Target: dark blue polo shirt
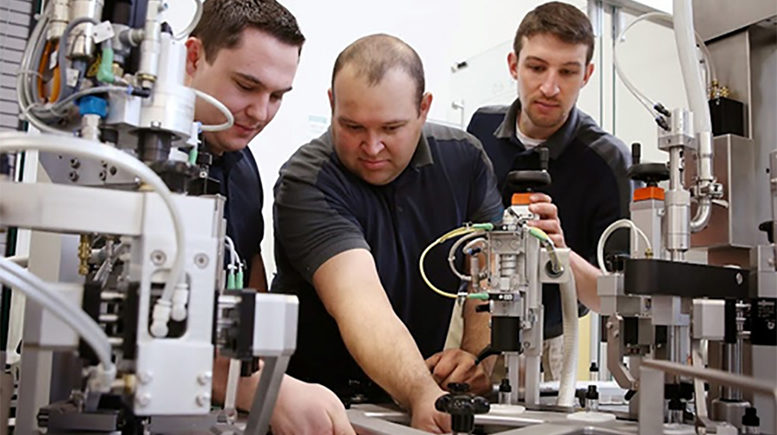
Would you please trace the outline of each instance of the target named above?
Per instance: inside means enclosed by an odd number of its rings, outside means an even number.
[[[260,245],[264,232],[264,224],[262,216],[263,196],[261,180],[255,160],[249,148],[245,148],[239,151],[224,153],[220,156],[215,156],[209,171],[210,176],[220,182],[220,194],[226,197],[224,216],[227,222],[227,234],[234,242],[239,255],[246,265],[244,273],[245,281],[245,286],[250,276],[250,268],[253,257],[260,252]]]
[[[351,396],[350,381],[365,383],[369,380],[352,358],[341,338],[335,320],[328,314],[311,283],[313,275],[320,265],[340,252],[356,248],[368,249],[374,258],[381,283],[395,312],[408,328],[424,358],[442,350],[448,329],[453,301],[436,294],[425,285],[420,276],[418,265],[421,252],[438,237],[468,221],[481,222],[499,220],[502,209],[491,165],[480,144],[474,137],[460,130],[427,123],[409,166],[395,180],[384,186],[371,185],[347,170],[340,162],[333,148],[331,131],[301,147],[282,168],[275,189],[274,213],[277,273],[271,290],[296,294],[300,301],[297,349],[290,361],[288,373],[304,381],[321,383],[342,397]],[[448,269],[447,255],[451,242],[429,252],[425,260],[427,274],[438,287],[455,293],[460,282]],[[364,327],[370,327],[370,319],[364,319]],[[386,336],[386,346],[390,345],[392,338]]]
[[[557,206],[566,244],[582,257],[596,265],[596,247],[600,236],[606,227],[615,220],[629,216],[629,205],[631,194],[631,182],[625,174],[631,159],[629,150],[620,140],[602,130],[591,117],[573,107],[567,120],[560,129],[540,145],[548,148],[550,157],[548,167],[553,184],[537,190],[548,194]],[[538,154],[535,149],[526,149],[516,136],[516,117],[520,110],[520,100],[516,100],[511,106],[499,106],[481,108],[473,116],[467,130],[480,139],[494,166],[500,193],[508,172],[518,169],[537,169],[539,164]],[[543,304],[545,308],[544,328],[545,338],[552,338],[562,334],[562,327],[560,299],[557,285],[545,285],[543,289]]]

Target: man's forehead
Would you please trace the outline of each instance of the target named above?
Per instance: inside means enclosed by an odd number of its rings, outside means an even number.
[[[522,41],[520,57],[526,59],[536,59],[551,63],[566,64],[576,63],[581,66],[585,64],[588,48],[584,43],[572,43],[564,41],[554,34],[548,33],[540,33],[534,35],[522,37]]]

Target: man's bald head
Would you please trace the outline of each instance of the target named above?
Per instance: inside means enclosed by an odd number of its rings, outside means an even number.
[[[408,74],[416,84],[416,102],[419,107],[425,90],[425,84],[423,67],[420,57],[408,44],[398,38],[385,34],[375,34],[358,39],[343,50],[336,59],[332,76],[332,90],[334,98],[334,85],[338,72],[347,67],[353,68],[356,76],[365,78],[370,86],[380,83],[387,72],[396,68],[400,69]]]

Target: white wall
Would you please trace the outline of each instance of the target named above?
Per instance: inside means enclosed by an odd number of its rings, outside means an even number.
[[[429,118],[458,125],[462,122],[461,112],[451,108],[453,100],[474,99],[465,92],[480,86],[502,86],[499,94],[475,103],[504,103],[514,99],[515,86],[507,72],[506,58],[515,31],[524,14],[545,1],[539,0],[424,0],[398,0],[387,2],[356,0],[336,0],[328,2],[313,2],[309,0],[287,0],[281,2],[296,16],[307,41],[304,47],[293,91],[287,95],[276,118],[250,145],[257,160],[265,190],[264,214],[266,231],[263,243],[264,258],[270,277],[274,270],[272,223],[272,190],[280,167],[296,149],[326,128],[330,113],[326,92],[329,86],[334,59],[345,46],[363,35],[382,32],[398,36],[414,47],[424,61],[427,89],[435,96]],[[678,64],[670,31],[649,23],[637,28],[621,52],[624,66],[635,83],[670,108],[685,105]],[[638,140],[649,148],[654,146],[656,134],[653,122],[632,96],[617,81],[613,100],[613,74],[610,68],[611,51],[608,18],[606,21],[602,47],[597,47],[596,60],[601,49],[605,68],[596,70],[591,81],[581,94],[579,106],[600,122],[609,131],[613,130],[612,114],[615,113],[615,131],[627,143]],[[193,11],[193,0],[174,0],[169,15],[172,26],[179,29],[185,26]],[[481,68],[477,74],[452,73],[453,63],[467,59],[472,69]],[[660,152],[643,150],[646,160],[662,159]],[[585,11],[586,0],[568,1]],[[463,121],[468,123],[468,116],[476,107],[470,103]],[[613,103],[618,105],[617,111],[612,111]]]

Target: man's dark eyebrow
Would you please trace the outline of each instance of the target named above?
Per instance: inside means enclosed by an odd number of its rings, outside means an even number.
[[[527,56],[525,60],[528,61],[538,61],[544,63],[548,63],[548,62],[541,58],[534,56]],[[571,61],[563,64],[565,66],[570,67],[568,66],[573,66],[582,67],[582,63],[575,61]]]
[[[249,82],[253,85],[257,85],[262,87],[266,87],[263,82],[259,79],[249,74],[238,72],[233,73],[240,78]],[[292,90],[291,85],[287,88],[274,91],[276,93],[286,93]]]
[[[239,72],[235,72],[234,75],[235,75],[242,79],[250,82],[255,85],[263,85],[263,83],[257,78],[251,75],[244,73]]]

